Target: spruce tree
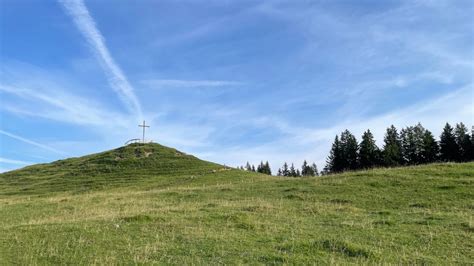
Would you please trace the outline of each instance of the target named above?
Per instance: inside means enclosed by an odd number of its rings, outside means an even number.
[[[282,176],[286,176],[285,177],[289,176],[290,172],[288,168],[288,164],[285,162],[282,169]]]
[[[313,176],[319,176],[318,168],[317,167],[315,163],[314,162],[311,166],[311,171],[312,169]]]
[[[358,161],[358,143],[355,137],[350,131],[346,129],[345,131],[341,133],[341,139],[343,170],[354,170],[359,168]]]
[[[459,151],[457,161],[468,161],[470,160],[471,148],[471,139],[469,135],[467,127],[461,122],[462,123],[457,124],[454,130],[455,140]]]
[[[277,176],[282,176],[282,171],[280,167],[277,172]]]
[[[302,169],[301,172],[302,176],[307,176],[309,175],[308,170],[309,167],[306,160],[305,159],[301,168]]]
[[[361,168],[371,168],[379,164],[379,149],[376,144],[373,136],[369,129],[367,131],[363,133],[362,140],[360,144],[359,155],[359,163]]]
[[[430,163],[434,162],[438,160],[439,148],[438,144],[433,135],[429,130],[425,130],[423,137],[422,159],[423,164],[424,163]]]
[[[265,165],[264,163],[265,174],[269,175],[273,175],[272,174],[271,168],[268,161],[266,161]]]
[[[448,122],[446,124],[440,137],[440,144],[439,142],[440,150],[440,159],[444,161],[454,161],[458,159],[459,157],[459,148],[456,142],[455,135],[454,137],[453,129]]]
[[[297,175],[296,170],[293,163],[292,162],[289,172],[289,176],[294,177],[298,176]]]
[[[252,164],[251,170],[252,172],[256,172],[255,166],[253,165]]]
[[[245,168],[246,171],[252,171],[252,168],[249,162],[247,162]]]
[[[415,128],[411,126],[408,127],[403,129],[402,129],[400,134],[402,151],[402,158],[403,162],[405,165],[409,165],[416,164],[418,160],[417,141],[415,133]]]
[[[385,166],[396,166],[402,163],[401,147],[401,143],[399,135],[397,130],[393,124],[391,127],[387,128],[386,133],[384,138],[383,155],[383,161]]]
[[[337,134],[331,148],[330,153],[326,161],[326,165],[324,169],[325,174],[330,173],[334,173],[341,172],[343,169],[343,161],[342,155],[343,157],[341,144],[338,137]]]
[[[297,168],[295,177],[301,177],[301,174],[299,168],[298,170]]]

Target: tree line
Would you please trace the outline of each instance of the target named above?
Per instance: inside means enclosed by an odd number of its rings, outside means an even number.
[[[384,143],[382,149],[377,146],[374,138],[370,130],[365,131],[362,136],[362,140],[359,144],[354,135],[348,130],[343,131],[340,136],[336,135],[324,168],[324,173],[335,173],[349,170],[366,169],[376,167],[388,167],[423,164],[441,161],[447,161],[462,162],[474,160],[474,130],[469,134],[467,127],[462,123],[457,123],[454,129],[448,122],[444,127],[439,141],[436,140],[431,132],[418,123],[417,125],[404,128],[399,132],[393,125],[387,128],[384,138]]]
[[[360,144],[352,133],[346,129],[340,135],[336,135],[324,168],[320,173],[315,163],[309,165],[305,159],[300,169],[295,168],[294,164],[289,165],[285,162],[283,166],[276,171],[278,176],[296,177],[305,176],[315,176],[341,172],[350,170],[367,169],[375,167],[390,167],[423,164],[442,161],[447,162],[464,162],[474,160],[474,126],[469,134],[469,130],[462,122],[456,124],[454,128],[447,122],[437,142],[431,131],[423,127],[420,123],[399,130],[393,125],[387,128],[384,137],[382,149],[377,146],[373,135],[369,129],[363,133]],[[272,175],[270,164],[262,161],[256,168],[248,162],[245,167],[240,165],[239,169]]]

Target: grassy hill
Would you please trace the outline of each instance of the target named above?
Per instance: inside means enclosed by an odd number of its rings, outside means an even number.
[[[274,177],[225,168],[156,144],[131,145],[107,152],[28,167],[0,175],[0,264],[114,264],[149,263],[194,264],[248,263],[252,264],[367,263],[472,263],[474,259],[474,163],[454,164],[439,164],[402,168],[369,170],[315,178],[286,178]]]

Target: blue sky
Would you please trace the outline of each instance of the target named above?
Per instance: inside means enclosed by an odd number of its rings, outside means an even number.
[[[157,0],[126,1],[106,0],[90,1],[70,0],[58,1],[0,0],[0,171],[15,169],[26,165],[102,151],[120,146],[129,139],[142,136],[138,125],[144,118],[151,126],[146,136],[156,142],[179,149],[205,159],[233,166],[269,160],[274,169],[286,161],[300,165],[303,160],[315,161],[321,170],[334,135],[347,128],[359,137],[367,128],[371,128],[380,145],[386,127],[392,124],[400,128],[420,122],[438,136],[445,122],[455,123],[462,121],[470,126],[474,124],[474,1],[378,1],[374,0],[352,1],[173,1]]]

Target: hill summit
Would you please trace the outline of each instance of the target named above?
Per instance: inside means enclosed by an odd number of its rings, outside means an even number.
[[[204,161],[180,151],[154,143],[135,143],[119,148],[86,156],[55,161],[51,163],[39,164],[0,174],[0,178],[7,184],[7,188],[2,188],[1,194],[9,194],[9,191],[17,193],[19,188],[24,193],[41,190],[45,190],[45,192],[64,191],[88,190],[113,186],[128,185],[133,183],[146,181],[147,179],[159,177],[188,176],[198,175],[211,172],[223,168],[222,166],[211,162]]]

